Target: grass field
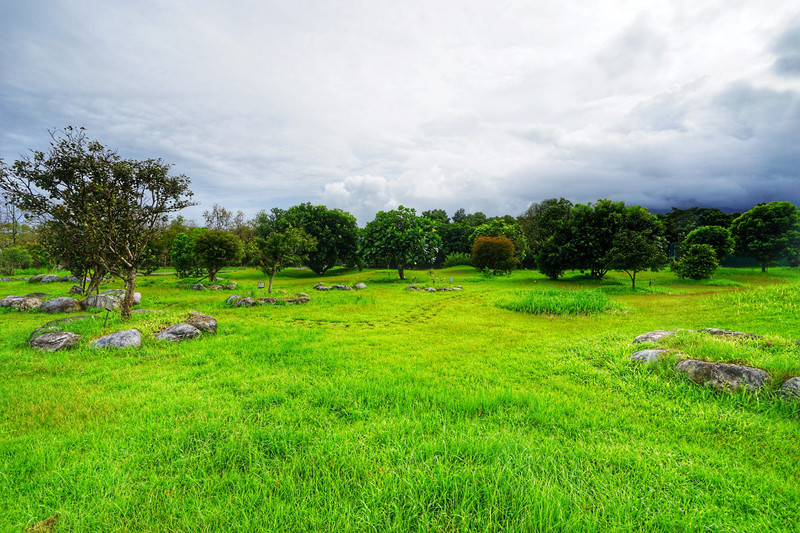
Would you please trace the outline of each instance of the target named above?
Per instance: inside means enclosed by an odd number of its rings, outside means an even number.
[[[161,311],[135,315],[127,324],[112,315],[103,328],[104,313],[67,327],[85,336],[82,345],[72,351],[41,353],[26,347],[30,331],[58,315],[0,309],[0,531],[21,531],[58,512],[57,531],[800,531],[800,401],[785,400],[777,391],[782,379],[800,374],[800,287],[798,269],[720,269],[712,282],[684,282],[668,272],[644,273],[635,293],[624,274],[610,274],[600,283],[575,274],[553,283],[534,271],[489,279],[467,267],[411,272],[402,283],[393,271],[336,270],[321,278],[327,284],[365,282],[365,291],[313,291],[318,278],[306,270],[289,270],[276,277],[275,289],[310,294],[310,304],[231,309],[223,303],[230,292],[192,292],[171,276],[141,277],[142,307]],[[701,329],[709,326],[765,335],[761,341],[731,341],[683,331],[663,344],[697,358],[757,365],[772,372],[771,386],[761,392],[722,393],[698,386],[674,373],[675,354],[647,367],[630,363],[634,336],[655,329]],[[219,333],[179,344],[157,342],[151,334],[182,319],[194,309],[218,318]],[[93,350],[90,341],[109,331],[138,327],[145,337],[140,350]],[[0,296],[43,290],[62,297],[72,284],[35,285],[0,282]],[[255,287],[264,276],[253,269],[223,274],[239,284],[238,295],[265,295]],[[403,290],[414,278],[423,286],[461,285],[462,291],[432,293]]]

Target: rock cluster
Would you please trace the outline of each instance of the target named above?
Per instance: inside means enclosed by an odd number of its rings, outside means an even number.
[[[163,340],[173,342],[180,342],[201,336],[203,332],[215,334],[217,330],[217,322],[214,317],[206,315],[193,311],[189,316],[185,322],[170,326],[159,332],[156,336],[156,340]]]
[[[314,286],[314,289],[319,291],[340,290],[346,291],[353,290],[362,290],[368,288],[365,284],[361,282],[356,283],[352,287],[350,286],[340,284],[336,284],[329,286],[325,286],[321,281]]]
[[[705,361],[689,358],[682,358],[676,365],[676,371],[687,375],[689,379],[697,383],[720,390],[727,390],[736,391],[742,388],[754,390],[761,389],[770,381],[770,374],[763,369],[735,364]],[[667,352],[665,348],[655,348],[638,351],[631,355],[631,362],[652,363],[657,361],[660,354]],[[713,335],[718,335],[734,339],[763,339],[758,335],[717,328],[706,328],[699,331]],[[633,341],[634,343],[655,342],[674,334],[675,330],[656,330],[637,336]],[[787,395],[800,397],[800,377],[791,377],[783,383],[780,390]]]
[[[426,292],[443,292],[458,291],[462,290],[462,286],[442,287],[437,288],[435,287],[421,287],[417,284],[413,284],[406,287],[405,286],[405,290],[411,291],[415,291],[422,290]]]
[[[234,307],[250,307],[267,305],[290,304],[302,304],[307,303],[312,300],[304,293],[299,293],[294,297],[279,298],[269,297],[261,298],[245,297],[241,297],[238,295],[232,295],[225,300],[227,304]]]

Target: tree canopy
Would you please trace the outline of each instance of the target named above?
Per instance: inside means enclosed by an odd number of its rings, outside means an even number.
[[[355,217],[349,213],[339,209],[329,209],[322,205],[313,205],[309,202],[289,208],[285,213],[286,219],[291,226],[301,229],[316,241],[316,249],[308,253],[304,262],[311,270],[320,275],[338,264],[345,263],[353,264],[357,262],[358,250],[358,229]]]
[[[40,220],[52,222],[76,241],[81,240],[95,254],[94,259],[110,273],[125,280],[126,294],[122,308],[122,317],[130,317],[137,268],[142,262],[148,243],[168,214],[192,205],[188,177],[170,175],[170,166],[159,159],[136,160],[122,158],[114,151],[86,138],[84,130],[68,127],[61,131],[52,133],[49,152],[34,151],[32,155],[15,162],[9,171],[0,175],[0,187],[14,203]]]
[[[795,205],[789,202],[771,202],[764,204],[760,204],[740,216],[731,223],[731,232],[735,241],[735,247],[734,251],[736,255],[755,258],[761,264],[762,272],[766,272],[768,265],[777,261],[785,256],[790,256],[800,250],[800,213]]]

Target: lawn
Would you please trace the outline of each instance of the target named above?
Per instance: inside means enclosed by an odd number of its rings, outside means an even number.
[[[777,391],[781,380],[800,373],[800,279],[799,269],[722,269],[708,282],[686,282],[667,272],[643,273],[634,292],[625,274],[611,273],[600,283],[573,272],[555,283],[529,270],[489,279],[469,267],[432,271],[409,271],[403,283],[392,270],[335,270],[321,278],[306,270],[288,270],[275,277],[275,290],[310,294],[309,304],[232,308],[224,303],[230,291],[193,291],[173,276],[146,276],[137,280],[144,308],[158,311],[136,314],[128,323],[103,313],[67,326],[85,337],[80,347],[46,354],[26,347],[30,331],[56,316],[0,308],[0,528],[19,532],[58,512],[57,531],[800,531],[800,401],[784,399]],[[697,386],[673,371],[679,351],[698,358],[757,365],[773,373],[766,390],[731,394]],[[759,341],[732,341],[684,331],[665,342],[673,354],[650,366],[630,363],[634,336],[655,329],[699,329],[709,326],[764,335]],[[157,342],[152,334],[185,318],[192,309],[217,317],[219,332],[179,344]],[[143,348],[136,350],[93,350],[91,339],[130,326],[143,331]],[[222,275],[239,283],[238,295],[267,296],[255,287],[265,277],[256,270],[236,270]],[[62,297],[72,284],[35,285],[0,282],[0,297],[43,290]],[[325,284],[365,282],[365,291],[313,291],[321,279]],[[461,291],[431,293],[404,290],[413,281],[423,287],[461,285]]]

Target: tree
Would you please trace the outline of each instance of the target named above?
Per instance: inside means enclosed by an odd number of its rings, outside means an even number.
[[[87,140],[83,129],[68,127],[61,132],[52,132],[49,152],[34,151],[32,156],[15,162],[11,170],[0,177],[0,188],[9,196],[10,200],[42,221],[50,221],[76,240],[81,239],[103,268],[124,281],[126,292],[121,311],[123,318],[130,318],[137,269],[159,224],[166,221],[167,215],[194,204],[189,199],[191,195],[188,177],[170,175],[170,166],[159,159],[136,160],[123,158],[98,142]]]
[[[672,263],[671,270],[677,274],[680,278],[688,278],[697,280],[709,278],[719,265],[716,250],[710,244],[693,244],[686,247],[684,252],[680,259]]]
[[[202,232],[196,236],[194,244],[194,253],[200,264],[207,270],[209,281],[213,282],[218,272],[225,266],[238,263],[244,252],[242,241],[236,236],[224,230],[212,229]]]
[[[496,275],[498,271],[509,272],[519,266],[520,262],[516,254],[515,245],[512,240],[504,236],[482,236],[476,238],[473,245],[472,260],[473,266],[481,270],[488,268]]]
[[[48,220],[41,225],[42,231],[42,243],[51,264],[59,263],[67,268],[73,276],[81,280],[81,285],[86,294],[99,292],[100,284],[108,273],[108,269],[103,265],[99,251],[94,245],[89,236],[85,235],[82,227],[67,227],[52,220]]]
[[[510,223],[500,219],[494,219],[478,226],[473,232],[470,237],[473,242],[480,237],[505,237],[509,239],[513,242],[517,266],[525,259],[528,249],[527,240],[520,226],[514,221]]]
[[[196,277],[201,273],[199,260],[194,251],[195,241],[193,237],[185,233],[180,233],[175,236],[173,241],[170,253],[172,265],[176,271],[176,275],[180,278]]]
[[[271,293],[275,274],[286,267],[299,265],[308,258],[308,254],[314,251],[316,247],[316,240],[301,229],[290,227],[282,231],[263,232],[256,240],[260,253],[261,270],[269,276],[268,292]]]
[[[691,231],[684,240],[682,247],[687,251],[692,245],[706,244],[712,246],[716,255],[717,262],[721,263],[726,256],[732,252],[734,245],[734,241],[728,229],[720,226],[701,226]]]
[[[538,203],[532,203],[525,212],[520,215],[517,219],[527,240],[528,248],[534,256],[538,255],[545,243],[571,216],[573,205],[571,201],[563,198],[551,198]]]
[[[785,201],[759,204],[733,221],[731,227],[731,233],[735,242],[734,254],[743,257],[752,257],[760,263],[762,272],[766,272],[768,265],[777,261],[783,257],[795,253],[800,247],[800,214],[794,204]]]
[[[0,274],[7,276],[14,276],[14,269],[22,269],[30,267],[32,260],[30,253],[24,248],[20,246],[11,246],[0,250]]]
[[[420,215],[429,219],[435,223],[441,223],[446,224],[450,222],[450,220],[445,210],[441,209],[435,209],[431,210],[427,210],[422,212]]]
[[[613,245],[604,259],[605,267],[626,272],[632,283],[632,290],[635,290],[636,274],[641,271],[662,266],[666,263],[667,259],[665,252],[666,243],[663,238],[649,231],[634,231],[625,229],[618,232],[615,236]]]
[[[441,241],[434,229],[432,222],[424,217],[418,217],[414,209],[406,208],[401,205],[397,210],[377,212],[375,219],[367,224],[364,230],[362,238],[363,245],[362,250],[366,258],[375,262],[383,261],[395,264],[401,280],[406,278],[404,273],[406,266],[418,263],[432,263]]]
[[[355,217],[349,213],[339,209],[329,209],[323,205],[315,206],[309,203],[305,203],[289,208],[285,214],[286,220],[294,227],[302,229],[316,240],[316,249],[308,254],[305,264],[314,272],[321,275],[334,266],[343,263],[353,263],[357,262],[358,242],[358,230]]]

